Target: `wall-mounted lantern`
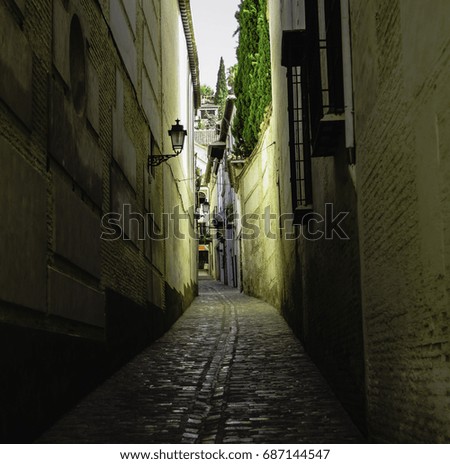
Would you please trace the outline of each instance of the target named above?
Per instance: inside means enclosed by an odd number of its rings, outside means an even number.
[[[171,130],[168,131],[168,133],[171,138],[172,148],[175,154],[159,155],[155,155],[151,154],[148,158],[148,168],[160,165],[162,163],[172,158],[178,156],[182,152],[184,144],[185,138],[187,136],[187,132],[184,128],[180,123],[179,119],[177,119],[176,124],[172,126]]]

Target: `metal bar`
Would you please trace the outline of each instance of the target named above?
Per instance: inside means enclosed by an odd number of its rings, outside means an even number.
[[[148,158],[148,168],[157,166],[165,162],[174,157],[179,156],[176,154],[171,154],[169,155],[150,155]]]

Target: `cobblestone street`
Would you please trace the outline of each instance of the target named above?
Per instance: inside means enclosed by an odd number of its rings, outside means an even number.
[[[44,443],[359,443],[362,438],[281,316],[271,306],[211,280],[200,280],[200,295],[170,331],[144,351],[89,395],[38,440]]]

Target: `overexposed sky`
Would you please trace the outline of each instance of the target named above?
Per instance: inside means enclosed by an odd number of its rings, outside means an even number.
[[[232,37],[238,26],[234,16],[240,2],[240,0],[190,0],[191,9],[194,26],[194,31],[199,59],[200,77],[200,84],[209,85],[214,91],[216,85],[219,66],[221,56],[223,56],[226,70],[236,62],[236,58],[237,36]]]

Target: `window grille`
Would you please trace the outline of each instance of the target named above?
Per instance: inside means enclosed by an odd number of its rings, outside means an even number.
[[[308,111],[303,110],[308,107],[308,95],[306,91],[306,74],[304,66],[289,66],[287,70],[288,94],[289,130],[290,163],[291,171],[291,179],[292,199],[295,223],[300,223],[305,215],[312,210],[311,160],[310,155],[310,134]]]
[[[340,0],[305,0],[306,32],[306,49],[308,91],[310,102],[309,108],[311,124],[312,156],[332,156],[336,153],[339,143],[339,139],[344,132],[344,106],[341,28]]]

